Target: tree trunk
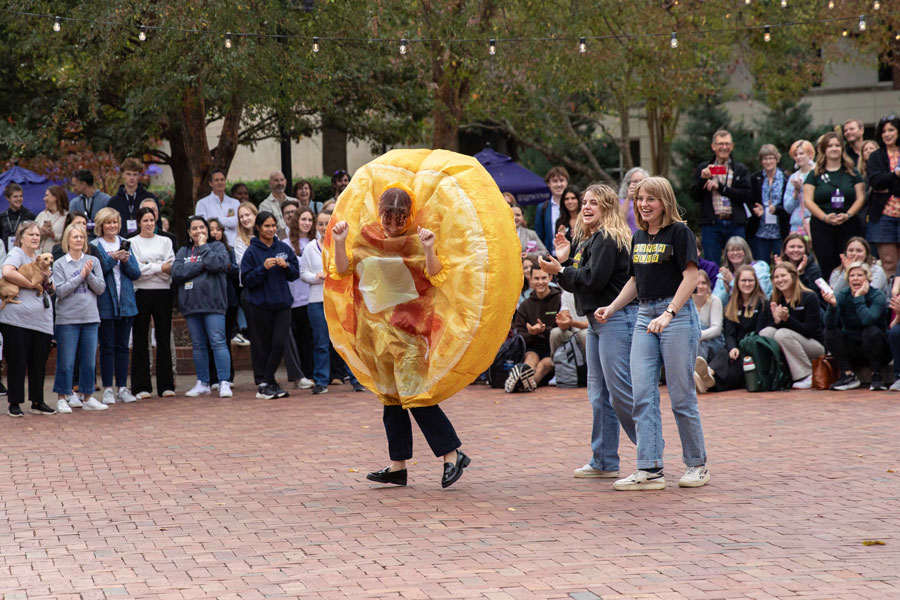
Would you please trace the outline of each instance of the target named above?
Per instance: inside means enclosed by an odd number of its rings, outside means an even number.
[[[206,115],[205,104],[202,93],[202,84],[199,82],[185,89],[182,106],[180,124],[184,151],[191,175],[191,196],[194,203],[200,198],[199,193],[206,183],[206,177],[212,166],[212,158],[206,135]]]
[[[452,61],[448,52],[442,52],[443,55],[433,57],[433,80],[437,86],[433,111],[433,135],[432,148],[459,151],[459,128],[463,113],[463,98],[467,97],[469,86],[469,78],[467,74],[462,73],[459,63],[444,69],[443,62]]]
[[[624,100],[619,103],[619,110],[620,132],[618,143],[620,150],[621,161],[622,165],[621,169],[620,180],[627,171],[634,167],[634,159],[631,152],[630,141],[630,106]]]
[[[240,124],[243,112],[244,104],[236,93],[232,98],[231,103],[225,115],[217,146],[212,153],[212,168],[223,169],[227,174],[239,145]],[[207,186],[208,173],[204,173],[204,191]],[[201,197],[208,194],[204,192]]]
[[[322,126],[322,166],[324,176],[329,177],[337,170],[347,170],[347,132],[328,119],[324,118]]]
[[[174,186],[174,194],[172,210],[172,220],[170,224],[170,230],[182,244],[186,242],[187,235],[185,225],[188,217],[192,214],[195,204],[193,194],[193,178],[185,150],[184,139],[180,126],[177,122],[172,124],[165,135],[170,147],[170,166],[173,172]]]

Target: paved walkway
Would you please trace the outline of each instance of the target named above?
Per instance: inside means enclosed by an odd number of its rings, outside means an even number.
[[[614,493],[609,481],[573,479],[572,470],[588,459],[589,412],[584,390],[543,389],[529,395],[510,395],[475,385],[444,405],[474,462],[461,480],[447,491],[440,488],[441,467],[416,429],[418,455],[408,487],[387,489],[364,481],[365,472],[386,465],[386,446],[376,399],[338,385],[319,398],[302,391],[283,401],[251,400],[246,383],[234,399],[155,399],[92,413],[0,420],[0,442],[7,457],[0,465],[0,596],[10,599],[220,598],[573,598],[899,598],[900,589],[900,394],[858,392],[732,393],[702,396],[701,405],[712,470],[712,484],[696,491],[678,489],[680,445],[670,411],[663,411],[669,488],[662,492]],[[623,439],[623,474],[634,468],[634,447]]]

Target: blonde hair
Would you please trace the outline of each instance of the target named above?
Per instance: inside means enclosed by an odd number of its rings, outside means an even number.
[[[584,199],[589,192],[597,201],[600,213],[596,225],[592,231],[586,232],[580,210],[576,222],[574,238],[582,239],[599,231],[608,238],[614,241],[619,250],[630,248],[631,240],[631,231],[620,211],[618,197],[616,191],[608,185],[594,183],[589,185],[582,195]],[[582,204],[586,203],[586,199]]]
[[[105,224],[110,221],[115,221],[119,224],[121,230],[121,221],[120,214],[116,209],[109,207],[105,207],[96,214],[94,219],[95,227],[95,231],[100,233],[96,234],[101,238],[103,235],[103,229]]]
[[[871,282],[872,278],[871,271],[869,265],[864,262],[857,261],[850,264],[844,274],[844,279],[849,282],[849,275],[852,270],[857,269],[863,270],[866,276],[867,281]]]
[[[637,204],[637,198],[641,191],[646,189],[648,194],[661,200],[663,207],[663,214],[660,229],[675,223],[684,223],[685,221],[681,218],[680,211],[671,183],[665,177],[653,176],[645,179],[636,185],[633,203],[636,222],[639,228],[646,231],[650,225],[641,217]]]
[[[876,150],[877,150],[879,146],[877,142],[873,140],[864,140],[861,145],[860,150],[859,158],[858,162],[857,167],[864,179],[866,178],[867,170],[867,163],[864,159],[865,150],[867,145],[874,145]]]
[[[816,154],[815,148],[811,142],[805,139],[801,139],[796,141],[792,143],[789,151],[789,155],[796,160],[795,154],[797,149],[802,147],[807,154],[811,160],[815,160]]]
[[[749,265],[742,265],[736,271],[734,275],[734,282],[730,296],[724,312],[725,317],[734,322],[738,322],[740,316],[751,317],[755,308],[761,301],[765,303],[766,297],[760,286],[759,280],[754,269]],[[754,288],[746,304],[743,300],[743,295],[739,288],[739,280],[742,273],[747,272],[752,273],[755,283]]]
[[[85,244],[87,243],[87,233],[86,229],[83,225],[76,223],[71,223],[64,231],[61,240],[61,245],[63,252],[68,253],[69,251],[69,238],[73,232],[79,232],[84,236]],[[82,250],[83,253],[87,253],[86,245]]]
[[[238,216],[238,236],[245,244],[249,246],[251,237],[253,236],[253,231],[252,226],[248,229],[241,224],[240,217],[240,213],[241,209],[246,209],[254,216],[254,220],[258,214],[258,210],[256,206],[250,202],[241,202],[237,210]]]
[[[772,299],[776,304],[780,304],[783,298],[791,308],[795,308],[801,302],[803,291],[810,291],[799,279],[799,274],[795,266],[790,261],[783,261],[773,268],[773,272],[782,269],[788,272],[792,280],[792,288],[789,293],[789,296],[783,294],[777,287],[773,286]]]

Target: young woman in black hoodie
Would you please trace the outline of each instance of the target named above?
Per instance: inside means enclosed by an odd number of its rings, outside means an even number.
[[[635,442],[635,428],[632,413],[633,406],[630,361],[631,344],[637,312],[637,303],[633,302],[613,315],[604,323],[597,322],[593,313],[598,307],[610,305],[629,279],[628,270],[630,255],[631,231],[621,213],[616,192],[608,186],[595,184],[585,189],[575,235],[577,239],[586,235],[569,262],[571,246],[564,233],[558,233],[555,240],[557,256],[566,266],[551,257],[538,259],[541,269],[551,274],[558,274],[557,282],[563,289],[574,293],[577,313],[587,315],[589,323],[586,342],[586,360],[588,368],[588,396],[593,410],[592,457],[588,463],[574,471],[574,477],[615,478],[619,476],[618,444],[620,422],[631,441]]]

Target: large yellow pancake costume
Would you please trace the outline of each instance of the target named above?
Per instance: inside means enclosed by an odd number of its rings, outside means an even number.
[[[324,239],[323,264],[329,275],[325,282],[324,306],[332,343],[361,383],[377,394],[382,403],[407,408],[434,405],[461,390],[489,367],[509,329],[521,286],[520,246],[511,212],[492,178],[474,158],[443,150],[393,150],[360,168],[340,197]],[[381,226],[377,202],[387,187],[401,187],[409,192],[414,205],[404,234],[386,239]],[[337,273],[334,263],[332,225],[345,219],[350,226],[346,246],[351,265],[344,274]],[[416,232],[420,226],[436,233],[435,251],[443,269],[433,277],[426,275],[424,250]]]

